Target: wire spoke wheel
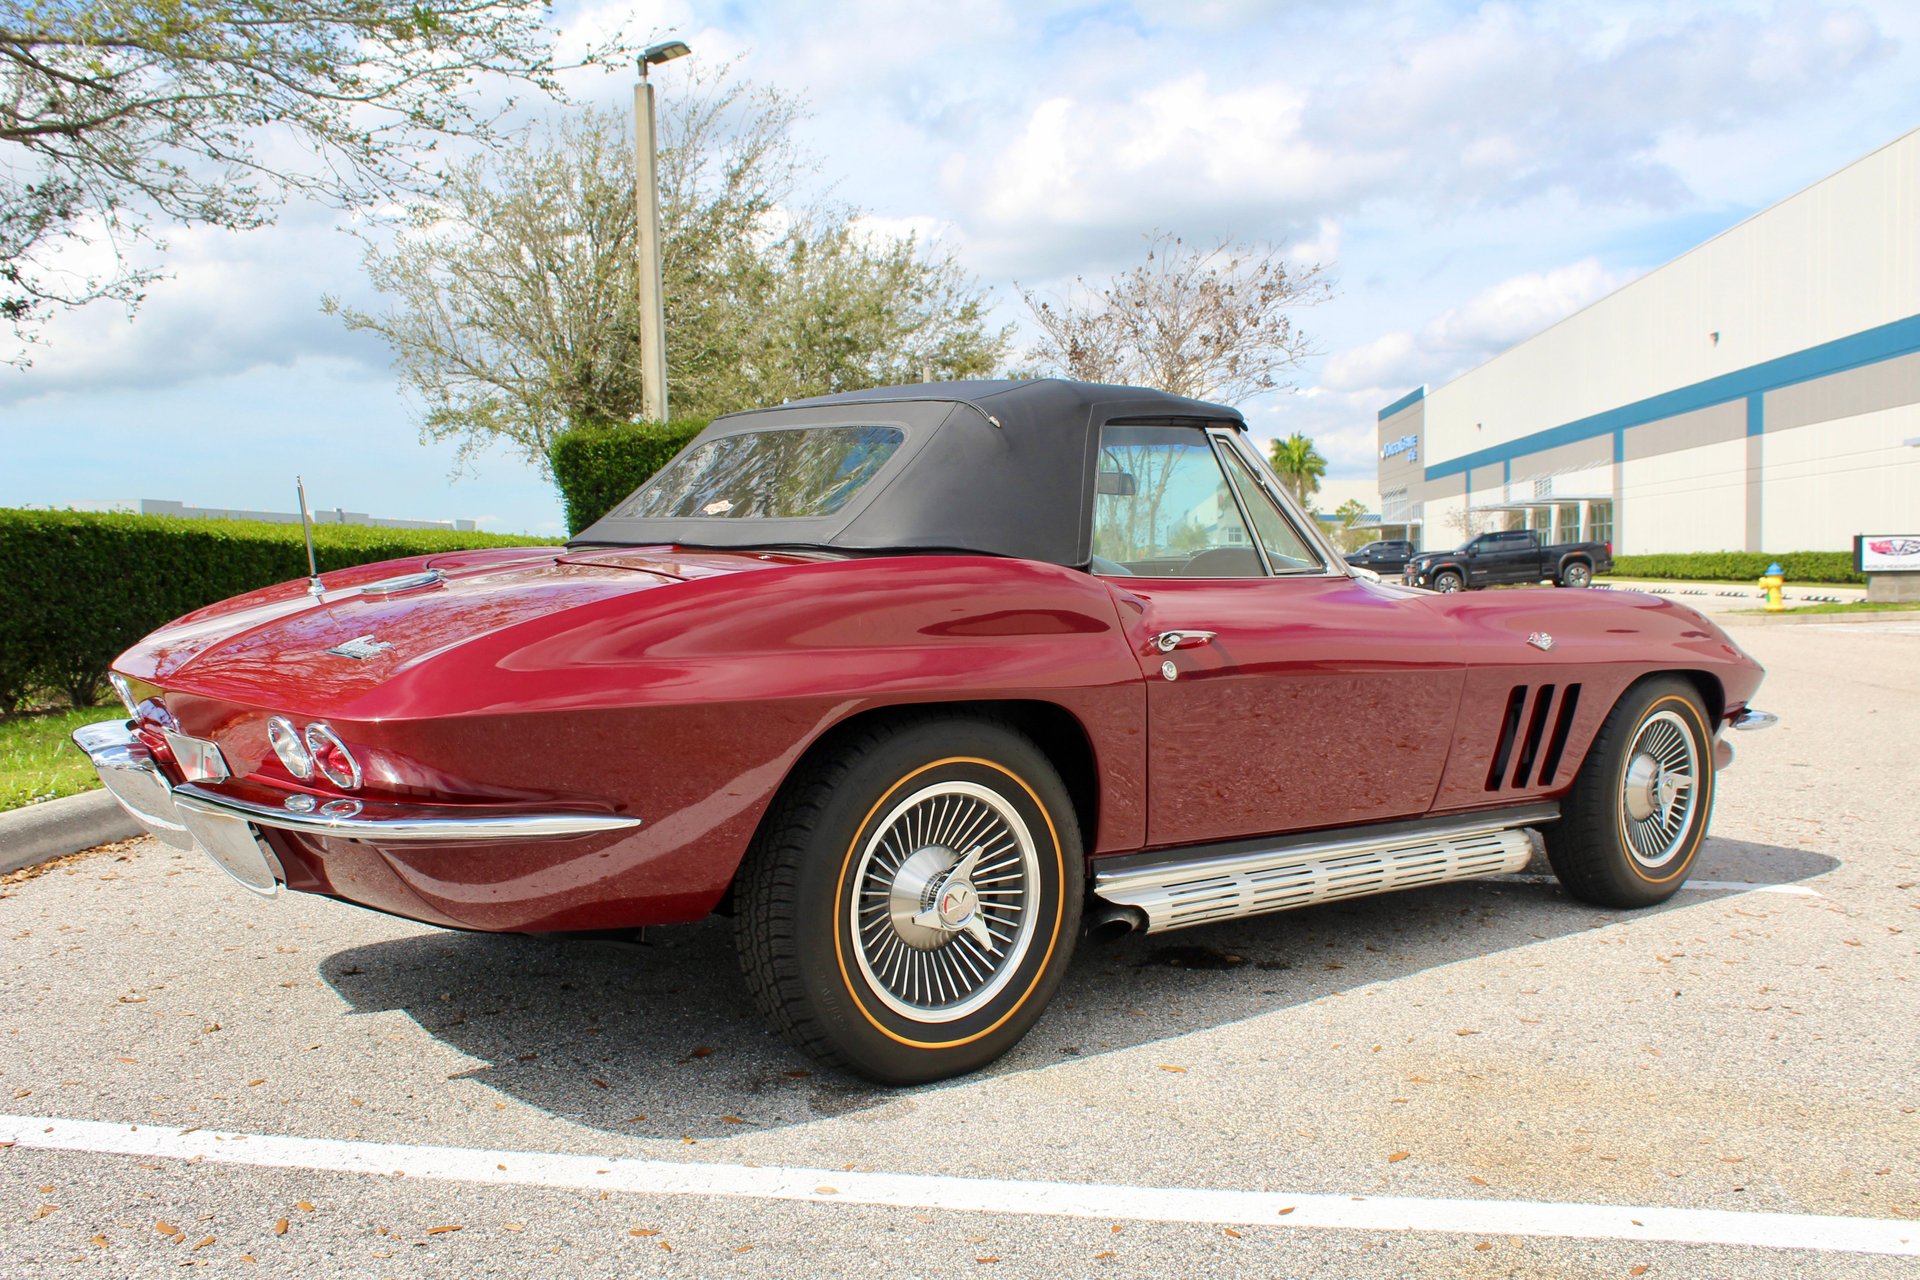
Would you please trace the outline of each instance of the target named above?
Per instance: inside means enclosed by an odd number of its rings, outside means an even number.
[[[1639,727],[1628,750],[1620,794],[1620,817],[1628,854],[1644,868],[1659,869],[1673,861],[1687,844],[1699,802],[1700,751],[1685,722],[1674,711],[1662,710],[1648,717]]]
[[[858,858],[847,920],[858,968],[875,996],[895,1013],[918,1022],[949,1022],[965,1017],[993,1001],[1009,983],[1032,945],[1035,929],[1033,906],[1040,876],[1039,853],[1027,823],[1008,800],[988,787],[960,779],[932,784],[904,798],[877,823]]]

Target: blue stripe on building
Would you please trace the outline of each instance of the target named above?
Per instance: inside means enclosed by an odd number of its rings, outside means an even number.
[[[1423,399],[1427,393],[1427,387],[1423,384],[1380,410],[1377,416],[1377,421],[1382,421],[1407,408]]]
[[[1767,392],[1920,351],[1920,315],[1916,315],[1612,409],[1425,467],[1425,478],[1430,481],[1572,443],[1613,433],[1615,462],[1624,461],[1624,431],[1647,423],[1743,398],[1747,400],[1747,422],[1750,435],[1764,428],[1762,395]],[[1379,412],[1381,420],[1426,397],[1424,385]]]

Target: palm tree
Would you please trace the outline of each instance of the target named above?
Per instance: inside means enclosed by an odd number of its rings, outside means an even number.
[[[1296,430],[1287,440],[1274,440],[1270,445],[1270,457],[1275,472],[1291,489],[1303,509],[1308,508],[1310,496],[1318,491],[1320,479],[1327,473],[1327,460],[1318,452],[1310,438]]]

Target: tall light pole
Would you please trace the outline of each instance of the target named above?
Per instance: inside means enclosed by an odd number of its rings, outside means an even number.
[[[649,78],[649,67],[685,56],[692,51],[685,42],[674,40],[647,47],[638,58],[640,81],[635,87],[634,122],[638,271],[644,416],[648,421],[665,422],[668,414],[657,164],[657,143],[653,91]]]

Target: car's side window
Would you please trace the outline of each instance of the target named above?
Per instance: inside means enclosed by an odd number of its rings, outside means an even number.
[[[1323,567],[1320,560],[1286,518],[1254,476],[1244,460],[1230,447],[1223,447],[1221,451],[1274,573],[1318,571]]]
[[[1108,425],[1101,432],[1092,544],[1096,572],[1149,576],[1260,577],[1266,570],[1203,428]]]

